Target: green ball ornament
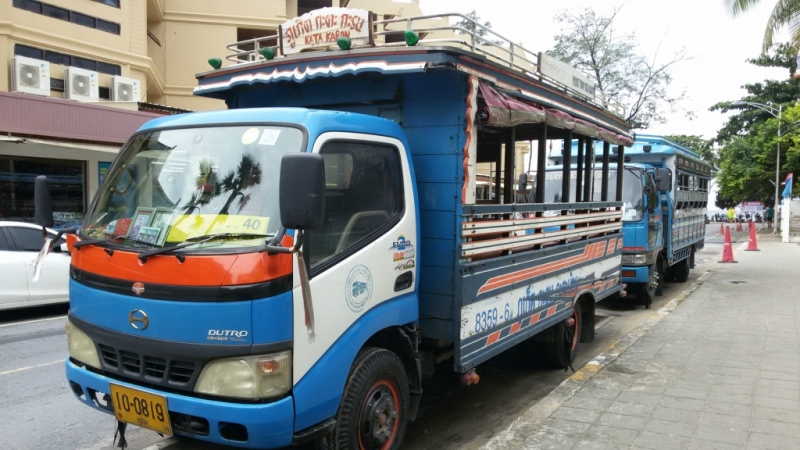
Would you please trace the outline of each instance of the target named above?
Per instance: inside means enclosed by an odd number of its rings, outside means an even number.
[[[405,41],[408,47],[409,46],[415,46],[419,41],[419,35],[412,30],[405,30],[404,35]]]
[[[270,60],[274,58],[275,56],[275,51],[272,47],[268,47],[266,48],[260,48],[259,52],[265,59]]]
[[[218,69],[221,67],[222,63],[221,59],[219,58],[210,58],[209,60],[208,58],[208,62],[214,69]]]
[[[350,38],[346,37],[342,36],[344,37],[339,37],[337,40],[337,44],[340,49],[345,51],[350,49],[352,44]]]

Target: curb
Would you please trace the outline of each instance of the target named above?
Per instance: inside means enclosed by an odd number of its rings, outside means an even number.
[[[540,425],[558,409],[574,396],[584,385],[588,381],[625,351],[692,294],[717,270],[718,266],[712,266],[693,283],[624,337],[613,343],[604,351],[575,372],[567,379],[562,382],[550,393],[522,414],[506,429],[496,435],[481,448],[489,450],[499,449],[520,448],[526,438],[536,433]]]

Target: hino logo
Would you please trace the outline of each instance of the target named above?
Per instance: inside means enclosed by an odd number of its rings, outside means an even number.
[[[129,323],[133,328],[138,330],[142,330],[146,329],[149,325],[149,319],[146,313],[142,310],[134,309],[129,314]]]
[[[233,340],[244,340],[244,338],[248,336],[248,330],[216,330],[210,329],[208,331],[207,340],[216,340],[220,341]]]

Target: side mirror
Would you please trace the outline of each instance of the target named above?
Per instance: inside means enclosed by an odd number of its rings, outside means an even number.
[[[46,176],[41,175],[36,177],[34,188],[34,201],[35,217],[37,224],[45,227],[52,228],[54,224],[54,220],[50,192],[47,183]]]
[[[656,170],[656,174],[655,179],[656,183],[656,187],[659,192],[666,193],[671,191],[672,183],[672,173],[669,169],[661,168]]]
[[[305,153],[284,154],[281,162],[279,199],[281,223],[286,229],[316,229],[322,226],[325,206],[325,177],[324,160],[321,154]]]

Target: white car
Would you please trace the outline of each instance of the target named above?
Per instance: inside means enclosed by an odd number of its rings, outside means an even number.
[[[46,257],[39,278],[36,282],[32,281],[34,264],[44,242],[41,227],[30,223],[6,221],[0,221],[0,277],[3,281],[0,285],[0,310],[35,306],[54,303],[68,302],[68,289],[70,258],[66,244],[63,238],[53,247],[53,251]],[[54,230],[48,229],[48,235],[52,238],[57,234]]]

